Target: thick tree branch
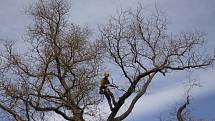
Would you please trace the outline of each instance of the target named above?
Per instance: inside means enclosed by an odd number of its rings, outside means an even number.
[[[186,101],[182,106],[181,105],[177,111],[177,120],[180,121],[184,121],[184,119],[182,115],[182,113],[186,108],[188,104],[189,106],[190,102],[189,97],[188,95]]]

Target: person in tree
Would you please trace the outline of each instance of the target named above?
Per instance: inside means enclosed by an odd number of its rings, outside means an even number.
[[[104,94],[108,101],[110,108],[113,109],[112,105],[112,101],[114,106],[116,103],[115,99],[113,94],[108,87],[117,87],[115,85],[111,84],[108,78],[109,77],[109,73],[107,71],[106,73],[105,71],[104,76],[101,81],[100,90],[100,94]]]

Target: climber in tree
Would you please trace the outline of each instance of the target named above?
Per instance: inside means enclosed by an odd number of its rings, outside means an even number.
[[[110,73],[106,72],[105,71],[104,76],[101,81],[100,90],[100,94],[104,94],[107,99],[111,110],[113,109],[112,104],[113,101],[113,105],[115,105],[116,102],[115,101],[114,95],[113,94],[108,87],[117,87],[113,84],[110,84],[110,81],[108,80],[109,74]],[[112,99],[112,102],[111,101]]]

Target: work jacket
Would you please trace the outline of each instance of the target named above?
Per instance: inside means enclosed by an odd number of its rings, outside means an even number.
[[[105,88],[108,87],[108,86],[110,83],[107,77],[104,77],[101,81],[101,88]]]

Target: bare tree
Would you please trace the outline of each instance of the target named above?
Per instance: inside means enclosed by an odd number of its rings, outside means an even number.
[[[201,32],[183,32],[177,35],[169,34],[167,30],[167,19],[161,12],[157,10],[156,13],[148,16],[144,12],[143,7],[139,6],[135,11],[129,10],[122,10],[116,17],[112,17],[107,24],[100,28],[101,35],[101,39],[105,45],[108,53],[108,57],[115,65],[115,67],[119,68],[125,79],[120,81],[120,82],[129,84],[125,92],[122,93],[119,98],[111,112],[107,120],[110,121],[119,121],[125,119],[132,111],[136,103],[146,92],[150,84],[154,79],[154,77],[160,73],[164,76],[169,73],[175,71],[181,71],[191,69],[198,69],[205,68],[211,65],[214,61],[214,55],[207,55],[203,53],[201,47],[205,42],[205,34]],[[125,101],[129,101],[128,98],[133,98],[130,101],[129,107],[121,114],[117,114],[121,108],[125,105]]]
[[[202,85],[198,82],[199,81],[195,79],[193,80],[189,80],[188,83],[188,89],[186,91],[185,97],[185,101],[174,108],[176,109],[172,111],[165,117],[167,118],[165,118],[161,116],[159,116],[159,120],[162,121],[207,121],[204,119],[199,119],[195,117],[192,116],[193,109],[192,111],[191,107],[192,99],[191,91],[196,87],[200,87]]]
[[[22,46],[29,46],[29,51],[22,54],[18,53],[14,47],[15,43],[7,41],[4,45],[5,47],[1,54],[1,69],[0,92],[1,96],[0,101],[0,108],[11,115],[16,121],[44,120],[47,115],[55,113],[61,116],[66,120],[75,121],[84,121],[84,116],[95,116],[96,111],[96,107],[100,100],[97,89],[97,80],[99,68],[101,61],[100,50],[101,48],[98,42],[94,41],[90,41],[89,36],[90,36],[90,32],[88,28],[82,28],[76,25],[69,23],[68,18],[70,6],[70,1],[64,0],[38,0],[35,5],[33,5],[27,13],[33,18],[33,24],[29,26],[28,33],[27,44]]]
[[[68,0],[39,0],[36,4],[32,6],[28,13],[33,19],[33,24],[28,27],[28,37],[26,46],[30,46],[29,51],[23,54],[17,53],[14,47],[15,43],[8,41],[4,44],[5,48],[2,52],[0,57],[1,61],[0,70],[0,108],[9,114],[17,121],[34,120],[45,120],[46,117],[54,113],[59,115],[66,120],[75,121],[83,121],[88,116],[95,116],[97,113],[97,107],[101,100],[98,94],[97,82],[99,69],[102,60],[103,46],[107,50],[109,58],[121,71],[126,79],[120,82],[128,83],[128,87],[120,93],[120,96],[110,113],[107,120],[110,121],[120,121],[126,118],[132,111],[136,103],[146,92],[150,84],[154,79],[154,77],[160,73],[164,76],[173,71],[181,71],[189,69],[196,69],[205,68],[211,65],[214,61],[214,56],[202,54],[200,47],[205,43],[204,33],[196,32],[186,32],[176,35],[168,35],[167,28],[167,18],[158,12],[148,17],[144,16],[143,8],[139,7],[135,12],[131,11],[123,11],[116,17],[112,17],[107,25],[101,28],[101,41],[103,45],[96,41],[89,41],[90,32],[88,28],[83,28],[79,26],[69,23],[68,17],[70,6]],[[116,115],[124,105],[128,98],[132,98],[129,107],[122,114]]]
[[[191,91],[196,87],[201,87],[200,81],[199,83],[198,80],[194,79],[193,80],[189,80],[188,83],[188,89],[186,91],[185,98],[186,96],[185,102],[178,107],[176,113],[176,115],[177,121],[197,121],[197,119],[194,119],[191,115],[191,113],[190,115],[191,111],[190,108],[187,107],[190,105],[191,99]],[[204,120],[200,120],[198,121],[202,121]]]

